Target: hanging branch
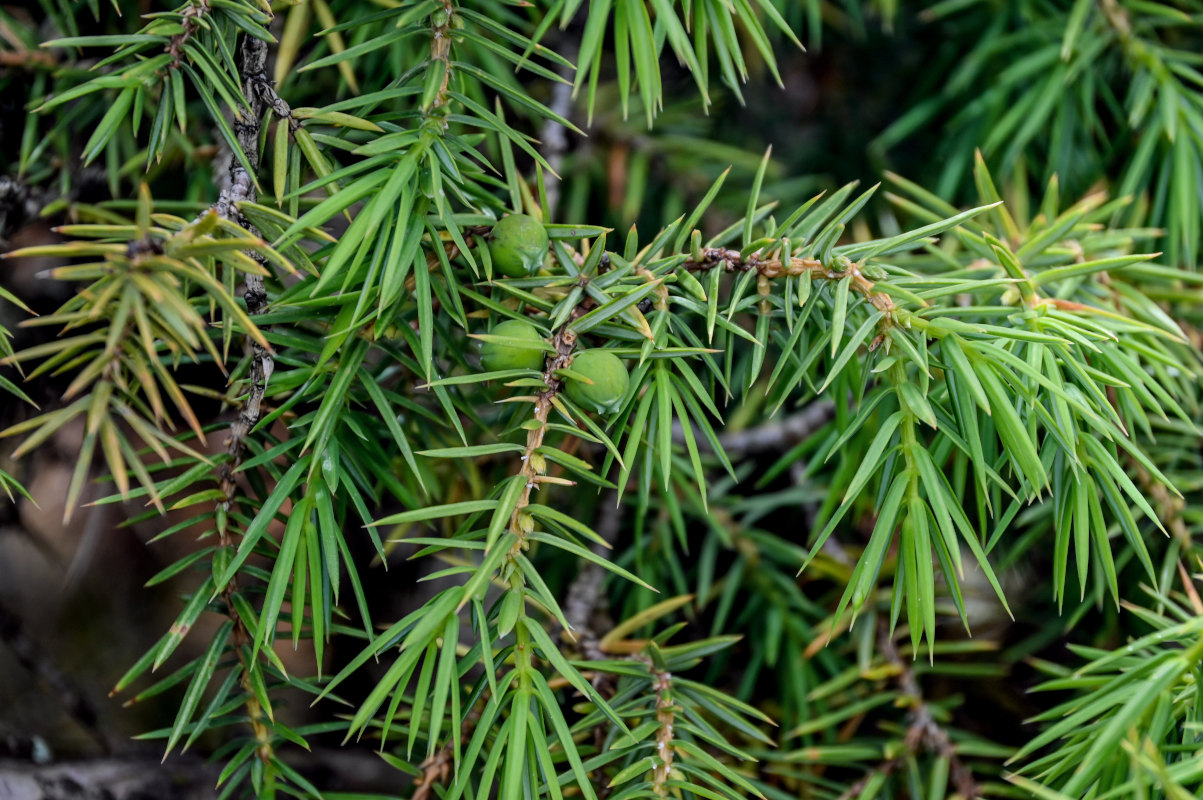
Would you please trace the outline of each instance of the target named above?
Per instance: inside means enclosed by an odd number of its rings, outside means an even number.
[[[263,114],[268,108],[291,125],[291,108],[279,96],[271,85],[266,70],[268,52],[266,43],[254,37],[244,35],[240,49],[239,67],[244,95],[250,105],[249,110],[242,118],[235,121],[233,126],[238,143],[253,171],[249,173],[237,158],[231,158],[228,184],[222,190],[212,210],[223,218],[241,225],[254,233],[254,229],[242,216],[236,205],[241,202],[254,202],[257,196],[257,186],[254,173],[258,168],[260,157],[258,148]],[[249,381],[249,390],[225,444],[231,459],[221,466],[222,491],[226,498],[222,509],[228,511],[235,492],[233,477],[241,461],[243,440],[260,418],[262,401],[274,367],[272,352],[260,343],[251,341],[252,359]],[[249,272],[245,277],[244,297],[248,314],[254,317],[265,310],[267,298],[263,277]],[[248,251],[248,255],[265,268],[267,262],[262,255]]]
[[[260,161],[259,138],[264,113],[269,108],[291,123],[290,109],[271,87],[266,71],[268,51],[266,43],[252,36],[243,36],[239,53],[239,64],[243,93],[249,104],[249,111],[233,123],[237,142],[252,170],[248,171],[237,158],[231,156],[228,185],[222,189],[213,211],[223,218],[257,233],[238,210],[238,203],[255,201],[257,194],[255,175]],[[219,466],[220,488],[223,498],[219,503],[218,531],[221,546],[227,553],[232,547],[227,521],[237,490],[235,476],[242,459],[245,438],[260,418],[262,401],[274,367],[274,360],[269,348],[252,338],[250,343],[252,354],[248,392],[225,442],[229,458]],[[223,591],[228,616],[233,625],[249,721],[258,746],[257,755],[265,764],[274,756],[270,728],[264,718],[264,711],[250,683],[250,667],[243,647],[251,638],[234,604],[237,587],[235,578],[231,577]],[[246,273],[244,297],[248,314],[254,316],[262,313],[268,304],[265,284],[262,275]],[[248,255],[266,269],[266,258],[249,250]]]

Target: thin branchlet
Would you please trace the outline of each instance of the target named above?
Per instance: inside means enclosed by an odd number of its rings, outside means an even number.
[[[211,11],[208,0],[198,0],[195,4],[189,6],[182,12],[181,31],[171,36],[164,50],[172,56],[171,68],[177,69],[181,66],[185,43],[195,35],[201,24],[200,19]]]
[[[544,481],[546,470],[546,461],[538,451],[542,444],[556,396],[563,390],[563,381],[556,375],[556,371],[570,367],[576,342],[576,334],[566,327],[555,334],[552,341],[556,353],[546,358],[544,378],[547,388],[536,394],[534,419],[539,423],[529,431],[518,474],[523,483],[514,511],[511,516],[509,529],[515,538],[508,557],[511,562],[526,547],[526,535],[530,532],[532,521],[524,509],[530,502],[531,492]]]
[[[893,299],[887,294],[876,289],[873,281],[866,277],[856,264],[850,262],[841,269],[834,269],[815,258],[792,257],[787,259],[764,256],[758,252],[743,256],[740,251],[726,248],[706,248],[694,257],[684,262],[683,267],[692,272],[708,271],[714,269],[722,269],[730,273],[755,271],[760,278],[768,280],[785,277],[798,277],[808,272],[815,278],[827,280],[838,280],[851,276],[850,289],[863,296],[866,301],[889,318],[897,309]]]
[[[449,0],[443,0],[439,8],[432,17],[430,55],[430,65],[439,64],[440,82],[426,113],[428,118],[441,116],[449,101],[449,88],[452,69],[450,59],[453,26],[455,17],[455,4]],[[442,121],[444,128],[446,123]]]
[[[658,670],[654,675],[654,688],[657,693],[656,710],[656,720],[658,724],[656,735],[656,754],[660,761],[653,770],[652,779],[652,788],[657,797],[670,797],[670,790],[667,784],[672,775],[674,757],[673,748],[675,716],[671,690],[672,684],[672,674]]]

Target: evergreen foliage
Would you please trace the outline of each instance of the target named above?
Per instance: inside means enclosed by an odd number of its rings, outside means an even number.
[[[155,578],[187,586],[175,623],[114,687],[172,703],[174,723],[149,733],[170,754],[196,746],[222,764],[220,796],[335,796],[306,776],[304,751],[316,740],[374,749],[397,771],[396,796],[420,798],[688,798],[1199,797],[1203,785],[1197,682],[1203,674],[1203,627],[1192,532],[1200,520],[1200,223],[1203,218],[1203,5],[1193,0],[906,3],[622,0],[507,3],[500,0],[192,0],[180,6],[40,0],[41,21],[6,9],[0,88],[27,108],[16,139],[5,129],[6,236],[33,210],[58,222],[59,241],[6,254],[59,259],[46,277],[73,289],[62,307],[21,323],[46,335],[15,351],[0,328],[0,387],[16,409],[1,434],[19,459],[74,421],[85,431],[65,504],[69,518],[90,481],[104,481],[104,500],[194,546]],[[894,38],[940,38],[906,111],[868,146],[884,165],[902,145],[941,157],[866,190],[850,184],[820,193],[782,177],[782,155],[723,140],[721,108],[789,80],[782,64],[857,43],[884,24]],[[622,129],[621,191],[601,192],[595,164],[561,141]],[[402,559],[421,559],[427,591],[384,578],[407,605],[395,618],[367,588]],[[184,657],[180,647],[203,614],[222,620],[215,636]],[[279,653],[305,644],[314,655],[307,674],[288,670]],[[652,157],[681,165],[680,181],[656,185]],[[315,704],[305,725],[277,711],[301,698]],[[27,385],[54,386],[57,402],[35,409]],[[112,199],[89,198],[80,183],[100,176]],[[991,716],[1031,715],[1018,735]],[[13,475],[0,471],[9,498],[25,491]],[[24,299],[0,287],[0,302],[24,308]]]

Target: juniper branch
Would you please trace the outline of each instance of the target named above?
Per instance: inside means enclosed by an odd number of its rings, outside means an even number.
[[[259,138],[262,117],[268,107],[275,109],[277,100],[282,104],[268,80],[266,70],[268,52],[266,43],[254,37],[243,35],[239,54],[239,68],[244,95],[251,106],[243,118],[233,123],[237,142],[253,171],[248,171],[237,158],[231,158],[228,185],[222,189],[213,211],[222,217],[255,232],[237,208],[240,202],[253,202],[257,195],[255,173],[259,164]],[[250,346],[252,350],[248,392],[225,442],[228,458],[219,467],[220,488],[223,498],[219,503],[218,530],[221,547],[228,547],[232,544],[226,524],[237,490],[234,476],[242,460],[245,438],[260,418],[263,398],[274,367],[273,355],[268,348],[252,339]],[[236,646],[250,725],[258,745],[257,756],[265,763],[272,759],[271,729],[264,720],[264,712],[250,685],[251,666],[242,646],[248,642],[249,634],[233,603],[237,583],[231,578],[223,592],[227,613],[234,625]],[[244,297],[249,316],[261,314],[268,303],[263,276],[247,273],[245,279]],[[257,253],[247,252],[258,263],[266,268],[266,260]]]

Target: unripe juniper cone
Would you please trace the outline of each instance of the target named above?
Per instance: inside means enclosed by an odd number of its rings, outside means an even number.
[[[525,277],[537,271],[543,263],[548,251],[549,238],[541,222],[530,216],[522,214],[511,214],[496,222],[489,238],[488,246],[495,272],[510,277]]]
[[[617,410],[629,387],[629,374],[621,359],[606,350],[594,349],[579,352],[572,361],[570,370],[593,381],[589,383],[566,376],[566,394],[572,401],[585,408],[602,413],[612,413]]]
[[[507,320],[497,325],[488,332],[492,335],[522,342],[508,342],[486,341],[482,348],[482,363],[487,372],[518,369],[543,370],[545,355],[542,345],[544,338],[534,326],[526,322],[518,320]],[[529,345],[521,344],[528,341]]]

